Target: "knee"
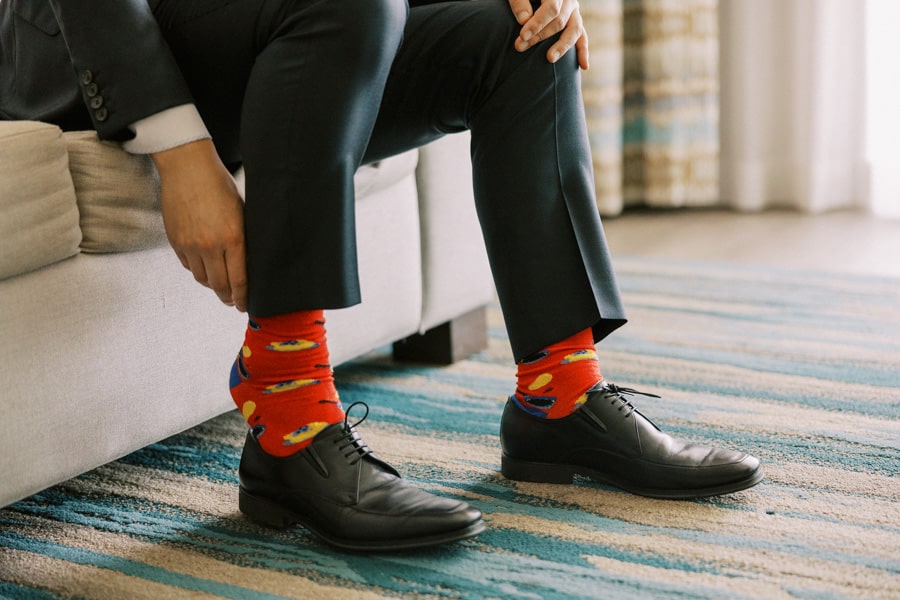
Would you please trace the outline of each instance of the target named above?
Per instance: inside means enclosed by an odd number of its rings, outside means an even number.
[[[342,26],[357,55],[358,62],[372,66],[385,62],[390,63],[400,46],[408,14],[407,0],[346,0],[333,3],[340,6],[345,16]]]
[[[408,0],[350,0],[351,5],[355,5],[351,9],[357,16],[356,22],[370,30],[376,31],[382,35],[389,35],[398,39],[402,36],[409,12]]]
[[[508,0],[487,0],[480,2],[473,2],[464,25],[466,33],[465,38],[475,51],[484,56],[489,56],[498,61],[505,61],[517,66],[524,62],[529,66],[525,68],[552,71],[552,66],[545,58],[548,48],[559,39],[559,33],[541,41],[524,52],[516,50],[515,43],[522,29],[510,8]],[[564,56],[563,59],[571,59],[571,56]],[[564,60],[559,66],[563,65],[569,60]],[[566,54],[574,55],[574,51]]]
[[[506,51],[511,48],[514,41],[518,36],[521,29],[514,16],[507,0],[494,0],[473,4],[470,13],[470,17],[466,24],[467,38],[477,40],[483,44],[492,44],[497,45],[498,50]]]
[[[271,7],[267,13],[264,7],[260,21],[265,24],[260,37],[270,43],[274,40],[294,38],[301,40],[323,41],[330,58],[342,62],[347,66],[357,65],[361,70],[391,63],[401,42],[409,10],[407,0],[320,0],[315,2],[290,0],[274,0],[263,5]]]

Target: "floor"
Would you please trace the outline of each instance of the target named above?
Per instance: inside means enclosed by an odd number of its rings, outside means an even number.
[[[788,268],[807,268],[870,275],[900,277],[900,219],[884,219],[857,212],[840,212],[812,215],[786,211],[775,211],[753,214],[707,209],[681,210],[633,210],[620,217],[604,219],[604,225],[613,255],[652,256],[691,260],[731,261],[756,265],[776,265]]]

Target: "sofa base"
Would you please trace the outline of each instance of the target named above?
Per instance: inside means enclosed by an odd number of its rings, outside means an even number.
[[[482,306],[424,332],[407,337],[393,344],[393,357],[398,360],[448,365],[468,357],[487,348],[487,327],[486,308]]]

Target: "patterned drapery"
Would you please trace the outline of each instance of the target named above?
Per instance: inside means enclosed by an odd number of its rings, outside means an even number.
[[[594,164],[598,208],[603,215],[617,215],[626,206],[641,204],[666,207],[711,205],[718,202],[718,0],[582,0],[581,6],[590,42],[591,68],[583,74],[583,90]]]

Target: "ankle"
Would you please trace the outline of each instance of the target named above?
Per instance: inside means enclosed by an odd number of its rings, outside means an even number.
[[[323,311],[298,312],[276,317],[250,319],[243,346],[232,368],[231,393],[234,401],[263,450],[275,456],[287,456],[307,447],[317,435],[329,425],[340,422],[344,417],[329,361]]]
[[[566,417],[579,408],[587,400],[587,391],[603,380],[593,343],[592,330],[589,328],[549,346],[519,362],[517,370],[517,389],[514,397],[519,407],[536,416],[553,419]]]

